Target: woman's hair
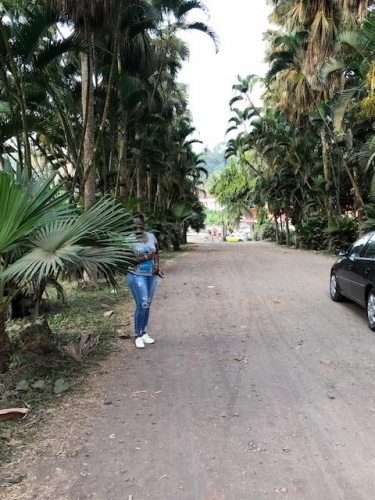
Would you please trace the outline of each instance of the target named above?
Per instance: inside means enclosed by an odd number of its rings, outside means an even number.
[[[144,227],[144,217],[142,213],[137,213],[133,215],[133,226],[136,227]]]

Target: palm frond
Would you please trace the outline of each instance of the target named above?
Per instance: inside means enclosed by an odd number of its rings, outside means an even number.
[[[340,92],[337,95],[336,101],[332,104],[333,123],[334,131],[338,136],[342,136],[344,133],[342,126],[345,114],[349,107],[352,102],[353,96],[358,92],[359,88],[350,88],[352,89],[347,89]]]
[[[189,30],[196,30],[206,34],[211,38],[214,43],[216,53],[219,49],[219,39],[216,33],[209,27],[205,24],[201,22],[194,22],[192,23],[188,23],[185,27]]]
[[[342,72],[346,67],[346,65],[344,61],[332,57],[328,59],[327,59],[323,65],[322,66],[319,73],[322,80],[322,81],[326,81],[330,75],[331,76],[334,73],[338,72]]]
[[[52,62],[67,52],[85,52],[89,50],[90,46],[85,37],[79,34],[75,33],[70,36],[62,40],[54,40],[48,41],[43,48],[43,50],[36,51],[33,61],[36,73],[42,70]]]
[[[345,30],[341,32],[340,32],[338,36],[338,39],[340,43],[348,46],[358,54],[359,54],[363,55],[363,51],[361,49],[360,38],[360,33],[357,31]]]
[[[358,158],[360,166],[366,171],[372,166],[374,165],[375,153],[375,136],[372,136],[364,145],[358,155]]]
[[[234,104],[239,101],[242,101],[243,100],[243,96],[239,95],[238,95],[234,97],[229,101],[229,107],[231,108],[233,104]],[[235,87],[234,85],[233,88]]]
[[[372,12],[368,18],[364,22],[361,28],[360,33],[360,44],[362,53],[365,53],[373,57],[375,54],[374,43],[375,45],[375,14]]]
[[[69,355],[78,361],[82,361],[83,358],[88,352],[96,347],[99,341],[99,337],[95,335],[91,334],[86,334],[64,346],[60,347],[61,352],[65,353],[65,354]]]
[[[37,219],[37,224],[32,232],[30,225],[25,226],[29,232],[23,235],[24,254],[1,273],[0,278],[23,284],[32,280],[40,281],[46,276],[62,271],[67,267],[87,270],[93,265],[97,266],[99,271],[113,287],[116,287],[115,272],[120,269],[124,269],[131,259],[132,255],[131,249],[126,246],[125,239],[129,233],[131,225],[131,216],[125,213],[121,205],[109,198],[105,198],[81,214],[68,214],[52,210],[51,216]],[[21,239],[24,226],[17,224],[18,232],[14,235],[11,230],[5,232],[5,236],[10,232],[14,245]],[[35,219],[30,219],[30,224],[35,224]],[[19,192],[23,193],[20,185]],[[39,195],[43,199],[43,192]],[[26,204],[25,211],[29,208]]]
[[[0,171],[0,254],[9,251],[19,245],[20,239],[26,235],[39,223],[46,217],[48,213],[55,217],[56,211],[61,210],[66,213],[66,208],[62,206],[62,202],[67,198],[66,194],[58,194],[60,187],[59,183],[51,186],[51,182],[54,176],[45,179],[34,181],[30,181],[26,189],[18,182],[11,177],[8,173]]]

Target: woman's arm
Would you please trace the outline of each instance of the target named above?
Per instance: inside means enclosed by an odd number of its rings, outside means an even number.
[[[159,252],[159,245],[157,240],[155,236],[155,246],[154,265],[153,272],[154,274],[158,274],[160,273],[160,269]]]

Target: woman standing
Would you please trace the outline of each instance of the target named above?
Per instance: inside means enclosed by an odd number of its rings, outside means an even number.
[[[134,298],[136,307],[134,312],[135,344],[137,348],[144,348],[146,344],[152,344],[156,341],[147,334],[147,329],[151,304],[157,284],[159,269],[159,250],[157,240],[153,233],[145,232],[143,214],[137,214],[133,220],[133,224],[132,247],[135,254],[134,265],[130,266],[127,273],[127,281],[132,294]]]

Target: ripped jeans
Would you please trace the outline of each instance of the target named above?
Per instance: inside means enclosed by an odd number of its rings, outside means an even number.
[[[134,298],[136,306],[134,314],[135,337],[140,336],[146,333],[148,322],[151,304],[157,284],[157,275],[147,276],[128,273],[127,276],[127,281],[131,292]]]

